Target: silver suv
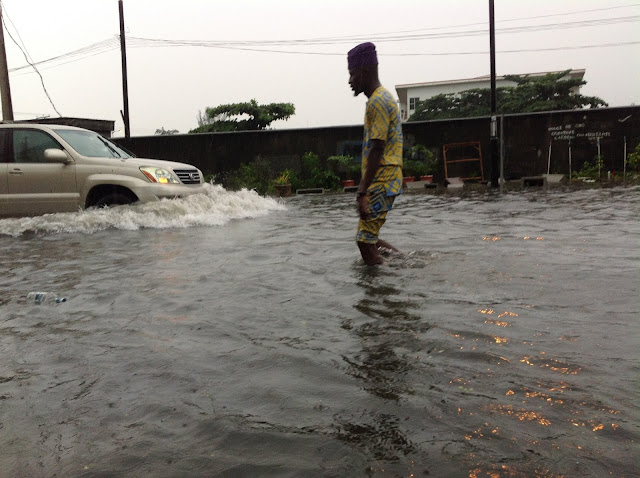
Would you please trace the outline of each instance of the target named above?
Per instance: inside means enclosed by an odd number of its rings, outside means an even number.
[[[0,216],[27,216],[58,212],[76,211],[84,208],[154,201],[164,198],[173,198],[204,192],[206,188],[201,171],[188,164],[159,160],[136,158],[112,142],[95,132],[75,127],[37,124],[0,124]]]

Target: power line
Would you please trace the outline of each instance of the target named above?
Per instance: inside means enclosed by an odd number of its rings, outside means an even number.
[[[41,82],[44,92],[56,113],[60,116],[62,116],[56,107],[51,98],[46,88],[43,77],[36,67],[31,61],[27,52],[22,47],[15,39],[7,27],[6,23],[4,20],[4,16],[8,16],[5,9],[2,21],[3,25],[0,27],[4,27],[8,34],[11,39],[22,52],[26,60],[33,68],[36,72],[40,78]],[[9,20],[14,27],[13,23],[9,17]],[[16,34],[19,36],[19,33]]]
[[[468,24],[449,27],[435,27],[427,29],[369,35],[354,35],[346,37],[330,37],[310,39],[236,41],[202,40],[178,40],[129,37],[129,46],[133,48],[154,47],[206,47],[272,53],[338,56],[344,53],[278,50],[264,47],[273,46],[283,46],[300,47],[318,45],[338,45],[360,40],[372,40],[378,42],[394,42],[462,38],[487,34],[486,28],[465,31],[403,35],[403,33],[422,31],[420,32],[475,25]],[[560,22],[498,29],[497,34],[508,34],[610,25],[640,21],[640,16],[630,16],[568,22]],[[10,69],[11,73],[27,68],[63,60],[67,58],[74,58],[52,66],[59,66],[120,48],[116,36],[52,58]],[[516,53],[581,49],[633,45],[638,42],[621,42],[615,43],[547,48],[508,50],[499,51],[499,53]],[[464,52],[418,53],[407,53],[387,54],[384,56],[449,56],[486,54],[487,52],[468,51]],[[619,6],[577,12],[511,19],[506,21],[513,21],[625,8],[629,6]],[[639,3],[630,6],[640,6]]]
[[[640,2],[635,4],[623,5],[593,9],[576,11],[542,15],[516,18],[512,19],[500,20],[500,23],[507,21],[516,21],[532,19],[544,18],[558,16],[565,16],[579,14],[607,11],[626,8],[631,8],[640,6]]]
[[[594,9],[560,13],[525,17],[521,17],[499,20],[497,23],[515,22],[525,20],[545,18],[561,16],[564,17],[574,15],[612,10],[626,8],[630,8],[640,6],[640,4],[625,5]],[[487,22],[485,21],[465,24],[451,25],[439,27],[434,27],[392,32],[385,32],[388,33],[409,33],[422,31],[443,30],[441,29],[457,28],[482,25],[485,26]],[[344,36],[339,38],[369,37],[371,35],[385,34],[380,32],[373,34],[361,34],[350,36]]]
[[[4,17],[6,17],[9,21],[14,29],[21,43],[24,48],[24,50],[26,50],[26,46],[23,41],[19,32],[15,25],[9,16],[7,11],[6,9],[6,5],[3,4]],[[30,60],[32,61],[33,59],[29,56]],[[0,0],[0,4],[1,2],[1,0]]]
[[[624,42],[569,46],[542,48],[507,50],[499,50],[496,52],[502,54],[573,50],[604,48],[627,46],[640,44],[640,41]],[[324,52],[302,51],[283,50],[254,47],[247,47],[224,45],[212,45],[208,47],[214,48],[245,51],[286,54],[324,56],[344,56],[344,52]],[[458,51],[454,52],[436,52],[426,53],[422,52],[418,53],[413,52],[403,53],[380,53],[379,56],[390,57],[400,57],[421,56],[425,57],[434,56],[461,56],[484,55],[488,54],[488,51]],[[94,56],[118,49],[120,47],[116,45],[115,46],[96,51],[89,55],[81,56],[77,58],[47,67],[51,68],[82,60],[89,57]],[[132,48],[144,47],[170,47],[173,45],[139,45],[133,42]],[[61,59],[67,57],[67,55],[61,55],[35,64],[39,65],[49,63],[57,59]],[[31,65],[26,65],[19,67],[8,70],[13,73],[29,67]],[[130,40],[136,40],[136,37],[130,37]],[[180,45],[183,46],[199,46],[197,45]],[[101,43],[106,43],[110,41],[100,42]],[[23,74],[30,73],[25,71]]]
[[[427,40],[457,38],[483,35],[487,35],[487,28],[453,32],[412,34],[408,35],[395,33],[364,36],[339,37],[320,39],[268,40],[234,41],[204,40],[176,40],[152,38],[130,37],[133,42],[132,47],[153,46],[157,47],[168,46],[188,46],[209,47],[232,46],[275,46],[337,45],[362,40],[375,41],[379,43],[388,42]],[[640,15],[573,22],[566,22],[505,28],[499,30],[495,34],[508,34],[544,31],[558,29],[569,29],[634,22],[640,21]]]
[[[521,53],[586,49],[616,47],[634,45],[640,44],[640,40],[633,42],[621,42],[615,43],[557,47],[528,49],[506,50],[498,50],[497,53],[505,54],[514,53]],[[268,49],[255,47],[232,46],[224,45],[210,46],[215,48],[246,51],[302,55],[333,56],[344,56],[344,52],[316,52]],[[380,53],[379,56],[390,57],[419,56],[450,56],[473,55],[487,55],[490,51],[466,51],[464,52],[447,52],[425,53]]]
[[[367,39],[378,42],[392,42],[443,39],[483,35],[487,33],[486,29],[430,34],[396,35],[387,34],[367,38],[363,37],[337,38],[332,39],[255,41],[213,41],[191,40],[176,40],[130,37],[130,47],[199,47],[218,48],[277,53],[290,53],[324,55],[343,55],[343,53],[308,52],[277,50],[261,47],[274,46],[289,46],[293,47],[317,45],[333,45]],[[621,17],[572,22],[567,22],[515,27],[503,29],[496,33],[501,34],[521,33],[535,31],[545,31],[556,29],[578,28],[634,22],[640,21],[640,16]],[[482,54],[486,52],[456,52],[458,53],[424,54],[412,54],[412,56],[440,56],[470,54]],[[619,46],[615,44],[601,44],[599,45],[589,45],[581,48],[593,48],[603,46]],[[518,50],[516,52],[535,51],[550,51],[555,49],[542,49]],[[578,47],[564,47],[559,49],[578,49]],[[394,54],[398,56],[407,56],[403,54]],[[515,50],[500,53],[515,52]]]
[[[556,51],[573,50],[599,48],[604,48],[635,45],[640,44],[640,41],[634,41],[630,42],[623,42],[603,44],[572,46],[526,49],[500,50],[495,52],[503,54],[516,53],[541,52],[546,51]],[[484,55],[489,54],[489,51],[477,51],[473,52],[460,52],[438,53],[407,53],[385,54],[380,54],[383,56],[437,56],[460,55]]]
[[[60,65],[74,62],[79,60],[97,55],[120,48],[119,43],[116,39],[117,36],[86,46],[79,49],[44,60],[34,63],[37,65],[43,65],[67,58],[77,58],[58,64]],[[9,69],[10,74],[30,67],[30,65],[25,65]]]

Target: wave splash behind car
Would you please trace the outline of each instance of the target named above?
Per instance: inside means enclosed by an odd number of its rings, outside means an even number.
[[[0,220],[0,236],[20,237],[26,234],[63,234],[68,233],[91,234],[110,229],[121,230],[160,229],[182,229],[194,227],[223,227],[233,221],[247,220],[266,216],[278,211],[287,209],[284,203],[273,198],[261,196],[256,192],[244,189],[239,191],[228,191],[219,185],[205,184],[205,194],[193,194],[182,198],[156,201],[143,204],[126,205],[102,208],[95,208],[69,213],[48,214],[34,217],[4,218]]]

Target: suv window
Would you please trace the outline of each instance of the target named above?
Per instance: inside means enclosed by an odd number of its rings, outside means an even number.
[[[110,157],[127,158],[132,157],[118,146],[95,132],[78,130],[55,129],[54,131],[59,135],[79,153],[82,155],[90,157],[102,157],[106,158]]]
[[[52,148],[57,149],[61,149],[60,144],[48,134],[42,131],[34,130],[13,130],[13,160],[17,163],[45,163],[44,150]]]

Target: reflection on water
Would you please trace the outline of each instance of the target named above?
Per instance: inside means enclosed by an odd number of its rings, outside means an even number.
[[[367,269],[360,275],[357,285],[363,289],[364,295],[353,307],[363,316],[345,321],[343,327],[355,335],[361,343],[361,349],[358,353],[342,357],[349,366],[349,373],[364,382],[364,389],[381,398],[398,400],[405,395],[413,393],[412,385],[405,380],[415,360],[415,352],[421,349],[419,334],[429,330],[429,325],[421,321],[421,317],[411,312],[420,308],[419,302],[403,297],[400,290],[392,285],[394,275],[387,267]]]
[[[361,315],[343,322],[342,327],[354,335],[360,344],[360,350],[342,356],[347,366],[347,373],[362,382],[362,388],[379,399],[397,401],[415,392],[409,375],[421,347],[419,333],[428,331],[429,325],[422,322],[420,316],[412,313],[411,309],[419,309],[420,304],[406,299],[398,288],[393,286],[394,274],[388,266],[377,268],[363,268],[358,275],[357,284],[363,291],[363,297],[353,306]],[[372,455],[374,459],[383,462],[395,462],[415,452],[417,447],[407,436],[398,417],[386,413],[370,412],[349,422],[338,421],[338,438]]]
[[[385,228],[387,237],[404,252],[390,255],[385,267],[362,267],[354,240],[353,197],[345,195],[296,197],[280,203],[249,192],[231,193],[214,187],[207,196],[141,208],[130,207],[0,222],[0,274],[0,476],[165,476],[390,477],[431,476],[504,477],[637,476],[638,392],[633,380],[640,373],[637,270],[640,263],[638,207],[640,189],[457,196],[401,195]],[[69,301],[49,306],[30,304],[25,297],[32,290],[56,291]]]

